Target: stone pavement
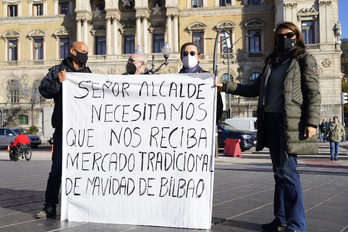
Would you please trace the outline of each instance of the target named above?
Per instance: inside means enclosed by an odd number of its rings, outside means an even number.
[[[273,193],[274,183],[268,151],[257,152],[251,150],[243,153],[243,157],[227,157],[220,155],[215,162],[215,175],[212,224],[211,231],[235,231],[239,232],[250,231],[261,231],[260,224],[270,222],[273,218],[272,214],[273,202]],[[128,225],[103,224],[59,221],[59,216],[56,220],[52,219],[37,220],[33,216],[42,209],[47,178],[50,168],[50,148],[43,150],[35,150],[31,161],[27,162],[22,160],[15,162],[9,160],[8,153],[1,149],[0,154],[0,231],[12,232],[27,231],[67,231],[71,232],[108,231],[170,231],[199,231],[192,229],[185,229]],[[301,177],[306,212],[308,232],[341,232],[348,231],[348,142],[342,142],[338,161],[329,161],[329,143],[319,143],[319,155],[299,157],[299,170]]]

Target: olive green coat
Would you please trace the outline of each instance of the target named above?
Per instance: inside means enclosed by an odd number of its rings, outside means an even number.
[[[335,124],[330,124],[329,128],[328,129],[327,134],[332,142],[340,142],[342,140],[342,136],[345,131],[345,130],[342,124],[338,124],[334,125]]]
[[[315,127],[320,123],[320,107],[321,99],[319,87],[319,81],[317,65],[314,57],[306,52],[296,58],[292,58],[291,62],[286,72],[286,76],[284,82],[284,106],[285,126],[286,148],[288,154],[298,155],[307,154],[313,154],[317,153],[318,138],[316,134],[313,138],[304,138],[304,126],[309,125]],[[247,97],[255,97],[259,96],[258,104],[257,119],[258,132],[257,133],[257,145],[256,150],[261,150],[265,147],[268,147],[268,142],[265,135],[264,115],[265,100],[267,89],[267,83],[271,70],[271,64],[267,63],[264,68],[263,72],[259,76],[252,85],[243,85],[230,82],[223,85],[223,91]]]

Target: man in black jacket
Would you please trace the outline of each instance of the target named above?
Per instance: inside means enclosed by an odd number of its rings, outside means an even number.
[[[88,46],[82,42],[74,42],[70,48],[70,57],[65,58],[60,64],[52,67],[42,81],[39,87],[40,94],[44,97],[49,99],[53,98],[55,103],[54,109],[51,122],[53,127],[55,130],[53,137],[54,145],[53,150],[51,171],[49,174],[45,195],[45,201],[43,210],[36,215],[36,219],[49,218],[55,218],[56,214],[56,204],[57,206],[61,182],[62,166],[62,82],[66,80],[66,72],[78,72],[91,73],[90,69],[85,66],[88,58]]]
[[[196,44],[191,42],[188,42],[181,46],[181,60],[183,64],[183,66],[179,73],[207,73],[209,72],[204,70],[199,66],[200,56],[200,51]],[[217,94],[217,107],[216,124],[218,123],[222,116],[223,110],[223,104],[221,95],[220,90]]]

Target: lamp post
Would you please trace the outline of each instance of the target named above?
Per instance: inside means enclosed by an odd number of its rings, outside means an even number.
[[[161,69],[163,65],[167,65],[166,66],[169,64],[168,61],[169,55],[171,51],[171,49],[167,43],[162,47],[162,53],[165,59],[165,62],[160,65],[156,70],[155,68],[154,59],[154,55],[152,55],[152,66],[151,70],[148,71],[153,74],[154,74]]]
[[[253,35],[246,35],[239,38],[232,44],[231,45],[230,38],[230,32],[223,28],[220,28],[216,36],[214,48],[213,63],[213,71],[216,77],[217,75],[217,63],[216,65],[217,59],[217,47],[219,42],[219,38],[222,31],[224,31],[224,37],[223,42],[226,43],[227,52],[228,58],[227,56],[228,72],[228,82],[231,81],[230,72],[230,49],[235,47],[233,46],[241,39],[245,37],[253,37]],[[228,116],[229,118],[232,117],[231,106],[231,94],[228,94]]]

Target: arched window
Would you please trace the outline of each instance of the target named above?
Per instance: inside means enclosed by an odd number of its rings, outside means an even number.
[[[13,103],[18,103],[19,101],[19,84],[20,84],[18,80],[14,79],[12,79],[8,81],[8,102]]]
[[[230,73],[230,78],[228,78],[228,73],[224,73],[220,78],[220,82],[222,83],[229,82],[229,81],[233,82],[233,77]]]
[[[249,80],[250,81],[255,81],[259,75],[259,73],[255,72],[251,74],[250,73]]]

